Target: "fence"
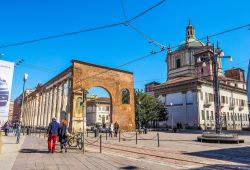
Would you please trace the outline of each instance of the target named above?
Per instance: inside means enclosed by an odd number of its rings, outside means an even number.
[[[108,143],[103,141],[104,138],[106,141],[110,140],[114,141],[118,141],[120,143],[123,141],[131,141],[135,140],[135,144],[138,145],[139,143],[139,141],[145,140],[149,140],[156,141],[156,144],[159,149],[160,145],[160,136],[158,132],[155,136],[148,138],[144,138],[146,137],[136,131],[137,132],[132,132],[128,133],[119,131],[117,134],[110,133],[106,132],[101,134],[96,133],[87,131],[86,133],[86,137],[84,137],[83,133],[81,133],[82,137],[81,138],[83,148],[82,146],[82,149],[84,153],[85,151],[87,146],[95,146],[99,147],[99,152],[102,153],[104,148],[106,147],[112,149],[112,146],[110,147],[104,146],[106,145],[117,145],[114,143]],[[43,127],[25,127],[21,129],[23,133],[27,132],[27,135],[31,135],[36,137],[43,138],[45,139],[47,136],[47,128]],[[93,134],[92,136],[89,134]],[[74,136],[75,134],[71,135]]]

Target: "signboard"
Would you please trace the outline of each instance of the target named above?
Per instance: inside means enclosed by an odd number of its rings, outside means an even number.
[[[14,63],[1,60],[0,61],[0,126],[4,126],[3,125],[8,119],[9,106],[10,100],[12,83],[14,67]]]

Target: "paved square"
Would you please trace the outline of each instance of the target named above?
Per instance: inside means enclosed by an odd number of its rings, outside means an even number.
[[[157,132],[150,132],[147,134],[139,134],[137,137],[138,141],[136,146],[136,137],[134,132],[121,134],[121,141],[119,142],[118,138],[106,138],[106,134],[102,134],[102,153],[99,153],[99,146],[100,140],[93,138],[93,134],[89,134],[87,140],[85,141],[86,151],[84,155],[81,151],[75,148],[69,149],[68,153],[61,153],[57,152],[53,154],[47,152],[47,144],[46,139],[42,136],[22,136],[21,144],[18,145],[14,144],[15,138],[11,136],[9,137],[3,137],[3,147],[0,159],[1,163],[5,163],[4,169],[23,170],[51,170],[58,169],[62,170],[99,169],[157,169],[161,170],[172,169],[246,169],[250,169],[250,139],[249,132],[241,132],[241,137],[245,138],[245,143],[241,144],[228,144],[200,143],[194,140],[202,131],[182,131],[184,132],[174,133],[159,132],[160,140],[160,148],[157,147]]]

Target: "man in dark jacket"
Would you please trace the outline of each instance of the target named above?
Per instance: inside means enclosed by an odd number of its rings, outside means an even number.
[[[54,117],[53,116],[52,121],[49,125],[48,130],[48,148],[49,152],[50,152],[54,153],[55,151],[57,138],[59,130],[59,124],[56,120],[56,117]],[[51,139],[53,142],[52,149],[51,147]]]
[[[114,125],[114,129],[115,135],[114,135],[116,138],[119,131],[119,125],[117,121],[116,121]]]

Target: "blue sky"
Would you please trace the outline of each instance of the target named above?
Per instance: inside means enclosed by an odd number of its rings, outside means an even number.
[[[122,25],[117,27],[111,28],[45,41],[35,43],[0,49],[0,52],[5,54],[4,59],[10,61],[17,61],[22,58],[26,60],[23,65],[16,67],[14,75],[12,98],[18,97],[22,90],[22,79],[23,73],[29,73],[29,79],[26,86],[32,89],[36,84],[40,82],[44,83],[70,65],[70,60],[77,59],[106,66],[115,67],[129,60],[146,55],[152,50],[152,46],[143,38],[130,28]],[[24,1],[13,0],[11,1],[1,1],[0,20],[1,20],[0,39],[0,46],[17,42],[70,32],[117,22],[124,20],[121,4],[121,0],[74,0],[70,1],[66,0],[55,0],[51,1],[47,0],[39,1],[28,0]],[[149,36],[161,43],[166,44],[177,45],[185,39],[185,28],[190,18],[196,30],[196,36],[199,38],[238,26],[250,23],[250,0],[244,0],[233,1],[223,0],[207,0],[206,2],[198,0],[167,0],[166,2],[133,22],[134,25]],[[242,68],[247,70],[248,60],[250,57],[250,30],[246,29],[242,29],[237,31],[212,38],[212,42],[219,41],[221,48],[225,51],[225,55],[231,55],[234,59],[233,63],[223,62],[223,68],[229,68],[233,66]],[[161,82],[165,81],[166,75],[166,65],[165,61],[166,53],[162,53],[122,68],[134,72],[135,82],[135,88],[143,88],[144,84],[152,80],[156,80]],[[123,0],[127,16],[131,17],[160,1],[158,0]]]

